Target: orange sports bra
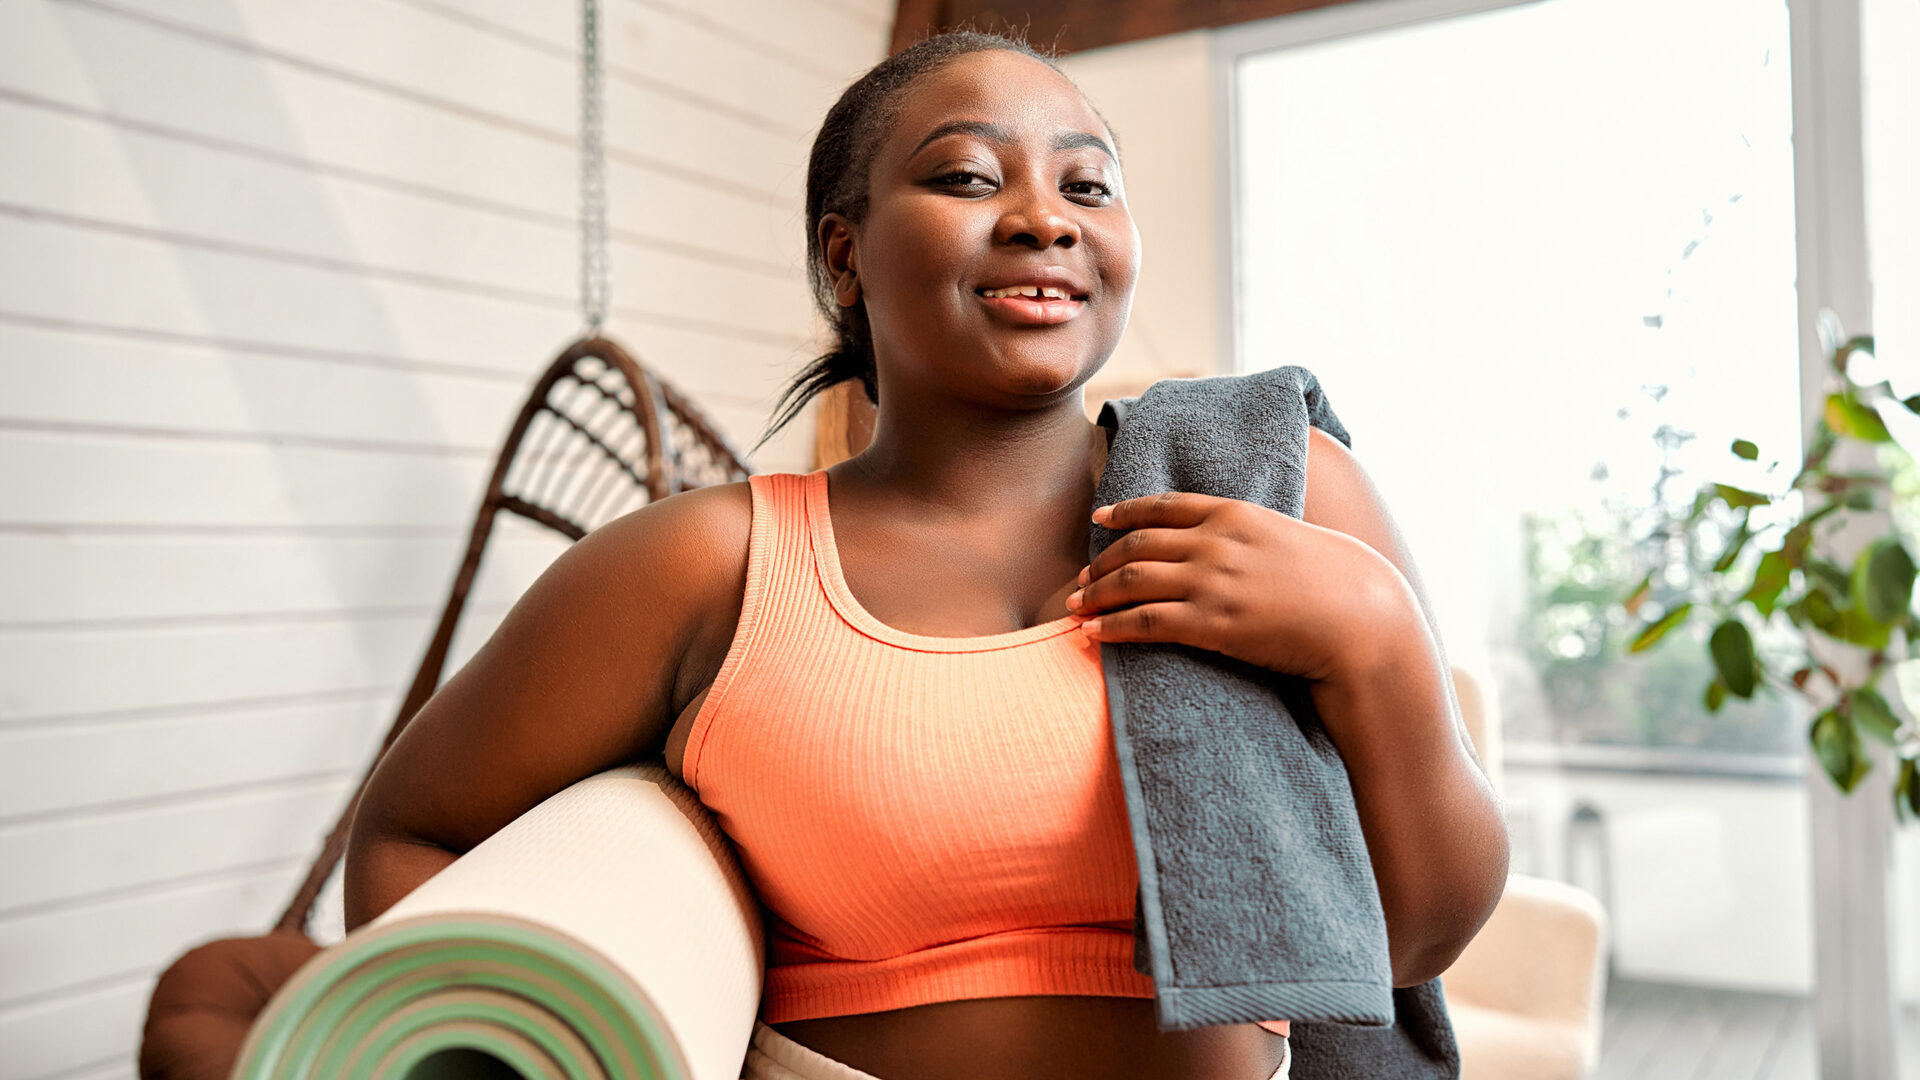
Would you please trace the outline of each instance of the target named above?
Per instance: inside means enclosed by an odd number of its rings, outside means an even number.
[[[750,476],[753,516],[747,581],[739,623],[715,682],[691,727],[683,763],[684,777],[731,839],[768,915],[768,960],[760,1016],[767,1023],[886,1010],[954,999],[1043,994],[1153,997],[1153,981],[1132,967],[1132,914],[1138,877],[1106,706],[1099,644],[1076,632],[1080,615],[993,635],[951,638],[913,634],[883,624],[854,599],[841,572],[828,505],[828,475],[821,471]],[[1285,1036],[1286,1020],[1261,1025]]]

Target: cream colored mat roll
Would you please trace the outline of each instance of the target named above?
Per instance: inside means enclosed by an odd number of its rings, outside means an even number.
[[[353,1077],[409,1079],[430,1074],[434,1054],[461,1049],[485,1051],[527,1077],[685,1077],[691,1080],[738,1080],[758,1009],[764,965],[764,942],[758,907],[726,837],[691,791],[655,762],[618,769],[578,782],[534,808],[435,876],[378,918],[315,957],[278,993],[249,1036],[235,1077]]]

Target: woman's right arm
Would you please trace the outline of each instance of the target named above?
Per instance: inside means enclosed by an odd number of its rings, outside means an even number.
[[[534,806],[580,779],[661,752],[679,702],[700,689],[677,686],[689,644],[709,619],[739,610],[753,510],[746,481],[683,492],[599,527],[565,551],[520,598],[484,646],[422,707],[376,768],[357,810],[345,859],[346,927],[351,930],[375,917],[455,859]]]

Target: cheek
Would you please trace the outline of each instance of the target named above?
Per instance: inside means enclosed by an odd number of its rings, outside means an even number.
[[[915,200],[890,212],[884,221],[873,220],[870,237],[884,237],[884,242],[869,247],[869,289],[877,282],[883,294],[910,292],[923,299],[932,291],[954,292],[977,245],[979,224],[959,200]]]
[[[1100,261],[1103,279],[1109,289],[1117,293],[1130,293],[1136,283],[1142,263],[1142,253],[1139,235],[1130,220],[1126,225],[1102,231],[1096,240],[1100,245]]]

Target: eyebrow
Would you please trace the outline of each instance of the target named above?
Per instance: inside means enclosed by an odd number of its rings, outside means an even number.
[[[910,158],[938,139],[957,134],[972,135],[991,142],[1008,143],[1013,141],[1011,132],[1005,126],[985,121],[962,120],[946,123],[934,129],[911,151]],[[1063,132],[1055,137],[1051,148],[1056,151],[1084,148],[1098,149],[1117,164],[1117,156],[1104,139],[1088,132]]]

